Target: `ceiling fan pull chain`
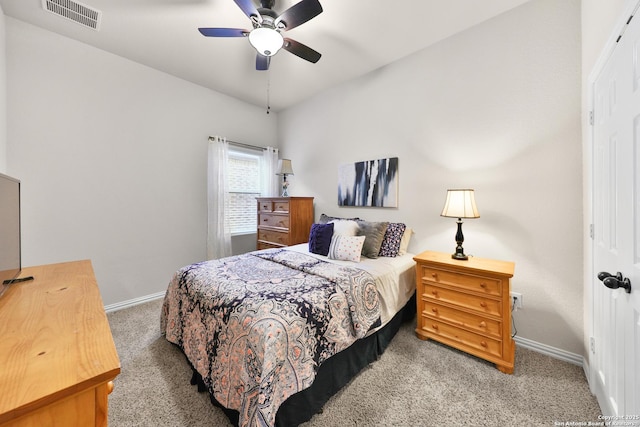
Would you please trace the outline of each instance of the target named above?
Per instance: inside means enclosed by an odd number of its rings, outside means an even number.
[[[266,114],[270,114],[270,70],[267,70],[267,107]]]

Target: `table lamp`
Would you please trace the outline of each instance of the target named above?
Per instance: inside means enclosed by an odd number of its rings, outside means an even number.
[[[283,176],[282,191],[282,197],[289,197],[288,190],[288,183],[286,179],[287,175],[292,175],[294,174],[292,169],[291,160],[287,159],[280,159],[278,163],[278,170],[275,175],[279,175]]]
[[[462,246],[464,239],[462,231],[462,218],[480,218],[475,202],[473,189],[449,189],[447,192],[446,202],[440,216],[447,217],[457,218],[457,232],[455,238],[457,244],[455,252],[452,256],[453,259],[462,260],[467,260],[468,256],[464,254],[464,250]]]

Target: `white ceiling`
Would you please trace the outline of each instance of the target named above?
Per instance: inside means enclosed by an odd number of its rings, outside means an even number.
[[[318,63],[312,64],[282,49],[272,59],[269,71],[255,71],[255,52],[246,38],[207,38],[197,31],[198,27],[252,28],[250,22],[233,0],[83,0],[79,2],[102,12],[99,32],[45,11],[40,0],[0,0],[4,14],[77,40],[253,104],[266,107],[268,85],[271,109],[277,111],[293,105],[325,89],[383,66],[528,1],[524,0],[348,0],[319,0],[325,11],[313,19],[287,32],[286,36],[305,44],[321,53],[322,57]],[[276,0],[274,10],[280,14],[299,0]]]

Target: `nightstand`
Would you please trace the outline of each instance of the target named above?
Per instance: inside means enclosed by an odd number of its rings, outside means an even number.
[[[502,372],[512,374],[514,369],[515,347],[511,334],[510,280],[513,276],[515,264],[510,262],[470,257],[465,261],[452,259],[450,254],[428,251],[413,257],[416,262],[417,298],[417,320],[416,335],[423,340],[432,339],[491,362]]]

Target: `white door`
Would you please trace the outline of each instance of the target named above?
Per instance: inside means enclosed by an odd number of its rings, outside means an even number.
[[[612,54],[594,84],[593,169],[593,206],[594,227],[593,256],[594,276],[603,271],[615,276],[619,272],[630,283],[631,293],[621,287],[613,290],[611,286],[626,285],[627,281],[612,277],[604,282],[593,276],[593,327],[594,339],[591,357],[591,368],[595,373],[593,386],[604,414],[618,417],[631,425],[640,426],[640,14],[629,22]]]

